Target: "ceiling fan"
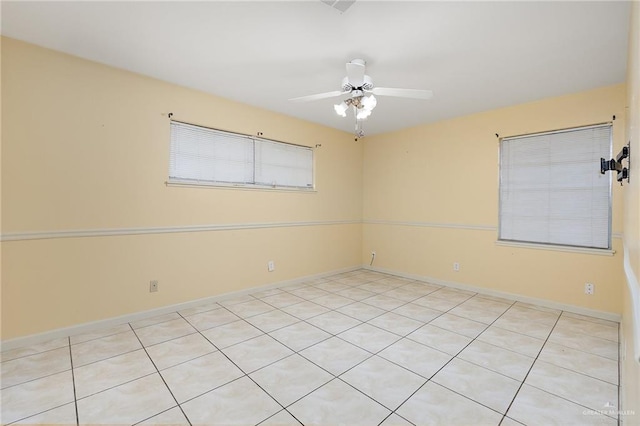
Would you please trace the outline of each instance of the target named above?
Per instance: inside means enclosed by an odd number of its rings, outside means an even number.
[[[347,76],[343,78],[342,83],[341,90],[334,91],[288,99],[294,102],[307,102],[346,95],[350,96],[338,104],[334,105],[335,112],[342,117],[346,117],[346,111],[352,106],[356,118],[355,131],[356,137],[363,137],[362,121],[368,117],[377,104],[377,100],[374,95],[400,97],[425,100],[430,99],[434,93],[430,90],[391,88],[375,87],[371,78],[365,74],[365,70],[366,62],[362,59],[354,59],[346,64]]]

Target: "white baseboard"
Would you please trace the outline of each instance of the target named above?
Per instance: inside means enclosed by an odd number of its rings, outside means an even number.
[[[595,310],[557,302],[520,295],[513,293],[504,292],[471,285],[448,281],[430,277],[405,273],[393,270],[363,265],[363,268],[368,270],[395,275],[406,278],[463,290],[471,291],[476,293],[503,298],[508,300],[519,301],[525,303],[533,304],[548,308],[555,309],[616,322],[620,322],[621,318],[620,314],[613,313]]]
[[[201,305],[222,301],[244,295],[261,291],[295,284],[332,275],[361,269],[361,266],[354,266],[317,274],[309,275],[294,279],[264,285],[194,300],[124,315],[80,324],[7,340],[0,342],[0,350],[5,351],[46,342],[51,340],[93,332],[103,329],[156,316],[191,308]]]

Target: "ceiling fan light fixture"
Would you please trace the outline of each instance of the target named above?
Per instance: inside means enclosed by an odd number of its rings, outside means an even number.
[[[337,114],[342,117],[346,117],[346,112],[348,108],[348,106],[344,101],[339,104],[334,105],[334,109]]]
[[[371,115],[371,111],[372,110],[363,108],[363,109],[358,110],[357,114],[356,115],[356,119],[361,120],[363,120],[367,118],[367,117]]]
[[[370,111],[374,109],[375,108],[377,104],[377,99],[373,96],[375,95],[370,95],[368,96],[364,96],[362,99],[361,103],[364,109],[366,109]]]

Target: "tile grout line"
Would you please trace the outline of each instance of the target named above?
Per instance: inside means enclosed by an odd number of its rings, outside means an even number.
[[[559,314],[553,326],[550,330],[544,342],[534,360],[520,384],[510,403],[504,413],[503,418],[500,423],[501,424],[507,416],[507,414],[511,408],[524,384],[529,375],[533,369],[538,359],[549,339],[559,320],[560,320],[561,314]]]
[[[407,401],[428,383],[441,371],[455,359],[485,331],[490,327],[512,307],[516,303],[514,301],[505,312],[504,312],[497,318],[485,327],[483,331],[482,331],[462,348],[448,361],[433,374],[428,378],[426,382],[405,399],[392,413],[398,415],[397,410],[401,408]],[[488,409],[502,415],[502,413],[471,398],[447,387],[437,382],[433,382],[433,383],[467,399]],[[465,302],[466,300],[449,309],[451,310],[444,312],[446,313]]]
[[[174,394],[166,382],[160,371],[137,334],[130,323],[129,325],[134,334],[142,346],[142,348],[156,370],[156,372],[163,382],[165,386],[181,411],[185,418],[188,422],[190,426],[192,426],[190,419],[186,415],[186,414],[177,400]],[[157,415],[161,413],[157,413],[150,417],[151,418]]]
[[[301,424],[303,424],[290,412],[275,398],[261,386],[243,369],[235,362],[222,350],[203,334],[198,329],[198,333],[204,338],[220,352],[224,357],[241,371],[244,375],[238,378],[226,383],[188,400],[183,402],[185,403],[221,387],[227,384],[240,379],[246,377],[250,380],[257,386],[274,401],[284,410],[288,413],[297,421]],[[251,372],[252,373],[273,364],[282,360],[292,355],[294,355],[290,354],[258,369]],[[279,412],[279,411],[259,422],[261,423]],[[275,341],[279,343],[276,339],[263,332],[265,336],[266,335]],[[244,319],[241,319],[248,324],[254,326]],[[178,404],[181,408],[182,411],[182,405]],[[260,335],[255,337],[261,337]],[[179,315],[182,317],[182,315],[178,314]]]
[[[71,370],[74,400],[74,404],[76,419],[76,425],[79,426],[79,418],[78,405],[77,394],[76,389],[74,368],[72,351],[71,344],[71,339],[72,338],[68,337],[68,343]]]

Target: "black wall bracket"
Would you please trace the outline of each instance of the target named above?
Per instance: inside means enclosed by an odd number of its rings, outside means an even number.
[[[630,143],[625,146],[622,149],[615,159],[606,160],[603,158],[601,158],[601,166],[600,173],[604,175],[606,171],[611,171],[615,170],[617,173],[617,180],[622,185],[625,178],[629,183],[630,155]],[[626,168],[621,162],[626,159]]]

